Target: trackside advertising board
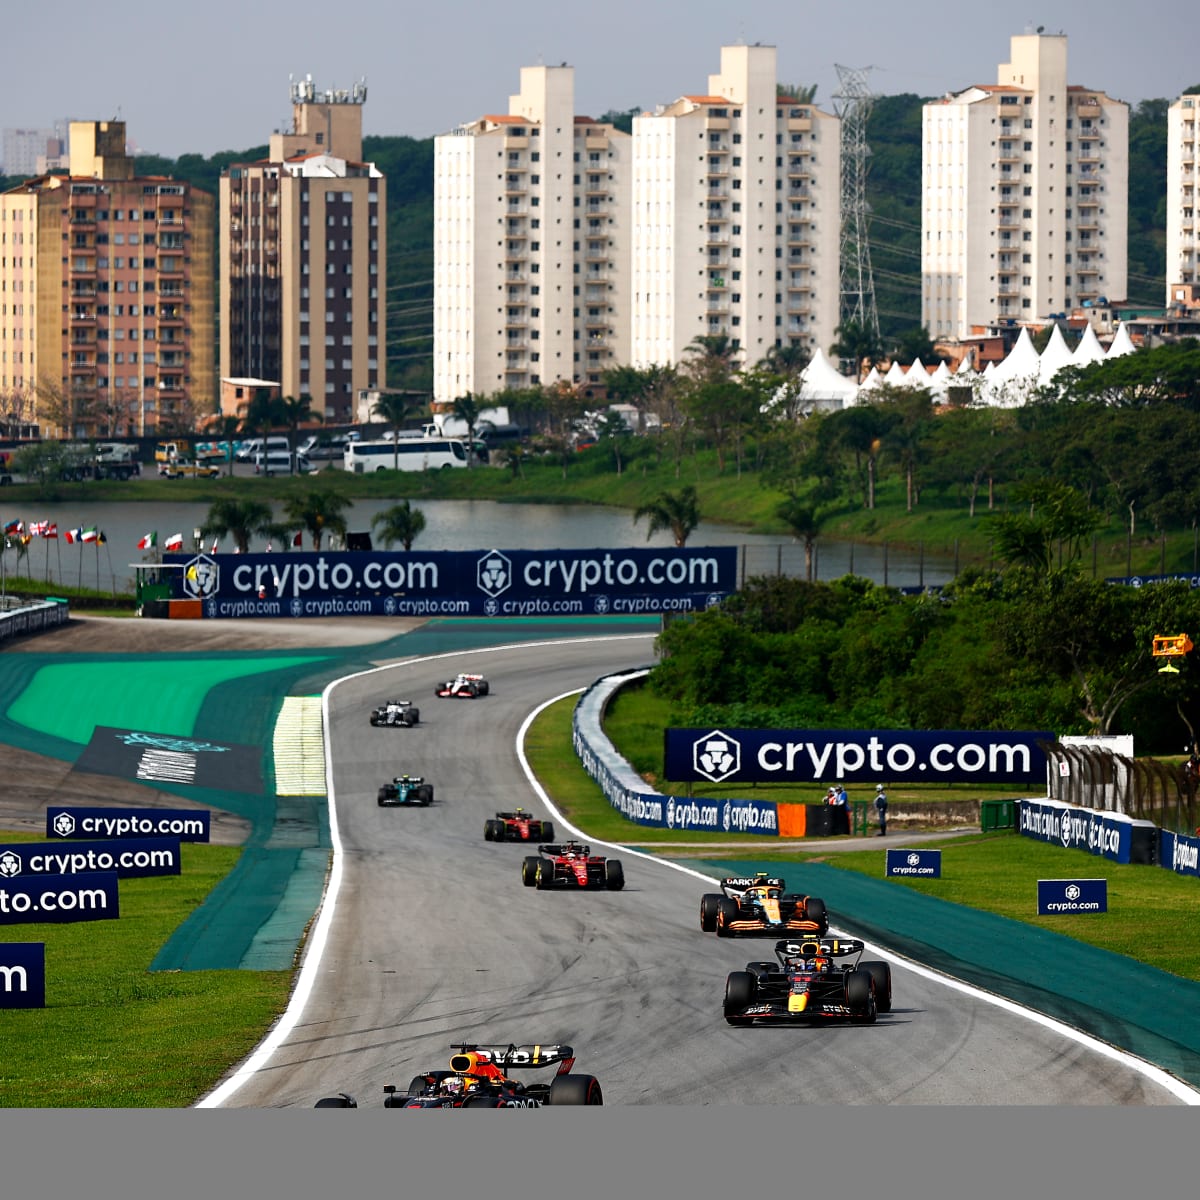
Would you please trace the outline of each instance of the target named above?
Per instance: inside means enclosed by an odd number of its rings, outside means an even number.
[[[938,850],[918,849],[888,849],[886,853],[885,876],[913,877],[918,878],[940,878],[942,873],[941,864],[942,851]]]
[[[1045,783],[1048,758],[1040,745],[1052,744],[1055,736],[1043,731],[993,732],[881,730],[721,729],[671,728],[664,731],[665,775],[671,780],[752,783],[777,781],[821,785],[835,781],[858,783],[881,781],[942,783],[1028,782]]]
[[[1037,915],[1070,915],[1107,912],[1107,879],[1077,879],[1037,880]]]
[[[1180,874],[1200,877],[1200,837],[1186,836],[1162,830],[1159,833],[1159,865]]]
[[[0,1009],[40,1008],[45,1006],[45,943],[0,943]]]
[[[75,875],[35,876],[4,880],[0,878],[0,925],[47,923],[65,923],[120,919],[118,879],[115,871]]]
[[[1156,849],[1157,827],[1149,821],[1137,820],[1116,812],[1086,809],[1059,801],[1022,799],[1017,801],[1017,830],[1022,835],[1070,849],[1078,849],[1121,863],[1153,863]]]
[[[102,807],[48,806],[46,816],[46,837],[56,839],[94,839],[98,837],[108,839],[172,837],[181,841],[206,843],[210,841],[211,814],[209,810],[132,809]]]
[[[162,562],[182,568],[169,573],[174,598],[202,601],[202,613],[207,618],[294,617],[357,615],[516,617],[552,615],[626,615],[700,611],[718,603],[737,589],[737,547],[578,550],[519,550],[404,552],[294,551],[281,554],[165,554]]]
[[[0,880],[43,875],[70,875],[112,871],[120,878],[179,875],[181,871],[180,838],[155,838],[106,842],[22,843],[0,845]]]

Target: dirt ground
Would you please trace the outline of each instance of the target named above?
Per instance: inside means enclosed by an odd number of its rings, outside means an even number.
[[[181,621],[73,615],[65,626],[2,643],[0,653],[134,653],[254,650],[363,645],[384,641],[419,626],[422,621],[379,617],[328,619]],[[0,747],[4,765],[0,801],[0,830],[45,834],[45,811],[48,804],[107,805],[134,808],[165,807],[179,809],[201,807],[177,795],[160,792],[129,780],[77,771],[72,764],[11,747]],[[213,810],[210,837],[215,844],[240,845],[250,828],[244,819]]]

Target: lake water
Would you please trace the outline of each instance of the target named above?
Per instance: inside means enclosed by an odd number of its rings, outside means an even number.
[[[169,536],[183,534],[185,550],[194,549],[194,530],[205,523],[208,503],[107,503],[83,505],[67,503],[0,507],[0,519],[58,523],[58,539],[34,538],[20,561],[14,548],[1,555],[4,580],[17,573],[34,579],[122,592],[133,590],[134,564],[154,562],[154,555],[136,548],[143,535],[156,531],[160,552]],[[494,501],[420,501],[427,524],[414,546],[420,550],[563,549],[616,548],[672,545],[669,533],[659,533],[647,540],[647,521],[633,522],[630,510],[587,505],[575,506],[498,503]],[[851,573],[896,587],[932,586],[948,582],[955,573],[954,561],[890,547],[858,545],[818,538],[815,544],[815,576],[826,581]],[[804,546],[787,538],[749,534],[730,526],[703,522],[689,538],[688,546],[741,546],[741,578],[764,574],[804,575]],[[370,532],[373,516],[394,504],[394,500],[357,500],[346,512],[349,531]],[[67,544],[65,530],[92,525],[104,532],[106,543]],[[260,552],[267,548],[261,539],[251,540],[251,551]],[[227,542],[218,551],[233,552],[232,544]]]

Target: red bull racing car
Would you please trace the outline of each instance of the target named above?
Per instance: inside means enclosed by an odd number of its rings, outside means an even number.
[[[721,937],[806,933],[824,935],[828,929],[828,918],[824,900],[802,894],[786,893],[784,879],[760,873],[752,877],[727,877],[721,881],[721,893],[708,893],[701,896],[700,925],[703,932],[715,932]]]
[[[461,673],[453,679],[438,683],[435,687],[435,694],[440,697],[465,698],[475,698],[487,696],[489,692],[489,683],[482,675]]]
[[[449,1061],[450,1070],[429,1071],[414,1077],[403,1093],[393,1085],[385,1085],[383,1107],[417,1109],[490,1108],[532,1108],[567,1105],[603,1105],[602,1087],[593,1075],[572,1073],[576,1058],[571,1046],[563,1044],[494,1045],[458,1044]],[[524,1082],[511,1077],[512,1070],[540,1069],[551,1066],[558,1067],[550,1082]],[[358,1108],[357,1100],[349,1092],[317,1100],[315,1108]]]
[[[609,890],[620,890],[625,886],[621,861],[600,856],[591,856],[590,847],[573,842],[538,846],[540,856],[526,856],[522,866],[522,881],[525,886],[544,890],[561,887],[577,888],[605,888]]]
[[[725,1020],[732,1026],[758,1023],[838,1021],[866,1024],[875,1023],[878,1013],[889,1013],[893,1004],[890,965],[882,961],[860,961],[866,945],[856,938],[813,938],[777,941],[775,948],[777,962],[749,962],[744,971],[731,972],[727,978],[724,1005]]]
[[[432,803],[434,796],[434,789],[432,784],[426,782],[423,777],[417,776],[403,775],[394,778],[380,787],[378,791],[378,806],[403,806],[407,805],[426,806]]]
[[[501,841],[552,842],[554,837],[553,824],[548,820],[536,818],[521,807],[513,811],[496,813],[495,818],[489,819],[485,822],[485,841]]]

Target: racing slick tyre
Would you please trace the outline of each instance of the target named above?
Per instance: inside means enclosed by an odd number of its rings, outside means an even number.
[[[432,803],[434,795],[433,785],[424,784],[426,785],[419,785],[415,790],[415,794],[417,803],[422,806],[427,806]]]
[[[369,718],[370,725],[374,727],[378,727],[381,723],[379,719],[373,714]]]
[[[738,907],[736,901],[723,896],[717,905],[716,932],[718,937],[727,937],[734,936],[730,923],[738,917]]]
[[[874,981],[870,972],[860,968],[848,975],[845,986],[846,1002],[854,1020],[863,1023],[872,1023],[876,1020],[877,1006],[874,991]]]
[[[554,831],[552,822],[543,820],[541,823],[539,836],[538,840],[546,842],[555,842]]]
[[[747,963],[746,972],[755,978],[756,982],[761,981],[763,976],[772,972],[778,970],[778,963],[765,961]]]
[[[713,932],[716,928],[718,904],[723,897],[719,894],[705,894],[701,896],[700,909],[700,929],[705,932]]]
[[[608,890],[622,890],[625,882],[623,872],[623,864],[618,860],[606,860],[605,867],[605,883]]]
[[[745,970],[728,974],[724,1004],[724,1013],[727,1023],[734,1025],[750,1024],[750,1018],[743,1015],[743,1010],[752,1003],[757,990],[754,976]]]
[[[388,793],[386,787],[381,787],[378,792],[378,806],[384,806],[388,799]]]
[[[522,883],[527,887],[531,887],[535,886],[539,866],[541,859],[531,856],[525,858],[522,867]]]
[[[875,998],[878,1011],[885,1013],[890,1012],[892,1008],[892,980],[890,964],[883,961],[868,961],[859,963],[859,970],[865,970],[870,973],[874,982]]]
[[[314,1105],[314,1108],[358,1108],[357,1102],[349,1094],[342,1093],[337,1096],[320,1098]]]
[[[430,1078],[435,1084],[455,1074],[451,1071],[437,1070],[418,1075],[413,1077],[405,1094],[393,1093],[385,1099],[385,1107],[402,1107],[409,1098],[421,1095],[427,1086]],[[387,1101],[393,1101],[390,1105]]]
[[[817,923],[821,934],[824,935],[828,929],[828,919],[826,905],[822,899],[814,897],[808,897],[805,908],[807,919]]]
[[[552,1106],[567,1105],[591,1105],[596,1106],[603,1105],[603,1096],[601,1087],[597,1079],[591,1075],[575,1074],[568,1074],[555,1077],[551,1084],[548,1103]]]
[[[535,887],[540,890],[547,890],[551,888],[553,881],[553,866],[544,859],[539,859],[536,870],[535,877]]]
[[[484,835],[485,841],[492,841],[496,840],[495,835],[495,822],[492,820],[485,820],[485,831]]]

